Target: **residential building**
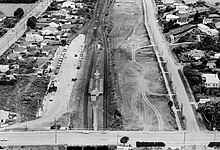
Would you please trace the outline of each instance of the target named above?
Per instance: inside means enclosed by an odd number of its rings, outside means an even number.
[[[175,20],[179,18],[180,17],[175,15],[169,14],[167,15],[166,16],[166,21]]]
[[[195,50],[191,50],[188,54],[188,57],[190,57],[196,60],[198,60],[205,56],[205,53],[204,52],[200,50],[194,49]]]
[[[26,35],[25,40],[29,42],[39,42],[43,41],[43,36],[40,35],[35,33],[26,33]]]
[[[9,70],[9,65],[0,65],[0,72],[3,72],[4,73]]]
[[[76,9],[76,3],[71,1],[67,1],[65,2],[61,5],[61,9],[63,7],[69,7],[73,9]]]
[[[50,22],[49,25],[49,26],[57,28],[59,25],[60,27],[60,25],[54,22]]]
[[[211,29],[207,26],[203,24],[198,24],[197,27],[198,25],[198,29],[207,34],[211,36],[218,36],[218,30],[214,29]]]
[[[47,26],[49,27],[46,27],[41,30],[41,34],[44,35],[55,35],[59,32],[58,31],[55,27]]]
[[[5,123],[6,123],[7,119],[8,121],[9,111],[1,110],[0,110],[0,125],[1,125]]]
[[[213,23],[212,22],[213,19],[207,18],[203,18],[203,24]]]
[[[22,56],[20,55],[22,54],[16,53],[12,53],[8,55],[7,58],[8,59],[17,60],[15,59],[23,60]]]
[[[218,77],[218,74],[202,74],[202,76],[204,83],[205,87],[210,88],[219,88],[220,86],[220,81]]]

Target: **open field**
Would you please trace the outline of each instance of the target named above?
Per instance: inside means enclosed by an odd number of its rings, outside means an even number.
[[[117,73],[120,92],[121,98],[121,102],[118,102],[118,106],[123,118],[123,130],[144,130],[148,131],[161,130],[175,130],[177,125],[176,126],[175,118],[171,115],[170,110],[167,104],[169,102],[169,98],[167,98],[167,91],[162,77],[158,65],[153,49],[151,48],[148,36],[143,25],[142,10],[142,5],[141,0],[128,0],[122,0],[118,3],[116,3],[112,9],[112,13],[111,20],[113,24],[113,28],[109,36],[112,37],[112,42],[111,44],[112,48],[115,52],[114,57],[115,65],[115,69]]]
[[[23,9],[24,11],[25,12],[29,10],[31,10],[31,9],[34,4],[14,4],[0,3],[0,10],[7,16],[13,16],[14,15],[14,11],[18,8],[19,8],[19,7]]]

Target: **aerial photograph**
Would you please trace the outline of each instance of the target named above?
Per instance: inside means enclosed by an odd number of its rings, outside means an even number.
[[[220,150],[220,0],[0,0],[0,150]]]

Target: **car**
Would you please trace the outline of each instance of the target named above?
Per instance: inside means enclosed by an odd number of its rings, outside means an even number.
[[[78,79],[76,77],[72,77],[72,81],[76,81]]]
[[[8,141],[7,138],[3,137],[0,139],[0,141]]]
[[[82,134],[89,134],[90,132],[86,130],[82,131]]]

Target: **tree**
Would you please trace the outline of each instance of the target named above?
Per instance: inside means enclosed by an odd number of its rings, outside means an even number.
[[[14,16],[18,18],[19,19],[21,19],[22,18],[24,14],[24,10],[22,8],[18,8],[14,13]]]
[[[32,29],[36,27],[36,25],[37,19],[33,16],[31,17],[27,20],[27,26],[31,28]]]
[[[169,100],[168,105],[170,108],[173,107],[173,103],[174,102],[170,101]]]
[[[220,2],[216,2],[215,5],[215,6],[219,6],[220,4]]]
[[[3,22],[4,26],[7,28],[13,28],[15,26],[16,22],[14,19],[10,18],[6,18]]]
[[[124,144],[124,145],[129,141],[129,137],[125,136],[120,139],[120,143]]]

